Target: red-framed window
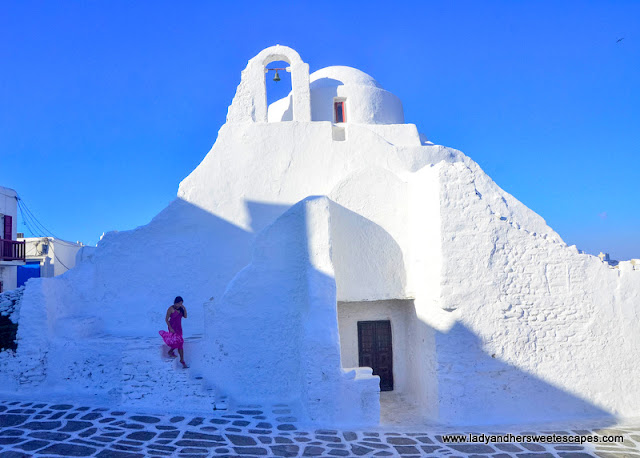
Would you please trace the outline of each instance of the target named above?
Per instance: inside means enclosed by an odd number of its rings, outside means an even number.
[[[345,101],[335,101],[334,103],[335,123],[342,123],[346,122],[346,120]]]

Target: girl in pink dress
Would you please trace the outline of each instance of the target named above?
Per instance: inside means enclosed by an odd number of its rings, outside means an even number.
[[[182,318],[187,318],[187,311],[183,304],[183,299],[179,296],[177,296],[174,301],[174,305],[170,306],[167,311],[165,319],[168,326],[168,332],[163,330],[159,331],[159,333],[166,344],[170,347],[169,356],[174,357],[176,356],[173,350],[177,349],[180,357],[180,362],[184,368],[188,367],[184,361],[183,346],[184,342],[182,334],[182,329],[181,322]]]

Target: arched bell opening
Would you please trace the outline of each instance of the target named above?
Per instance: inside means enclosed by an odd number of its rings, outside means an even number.
[[[286,46],[276,45],[266,49],[250,60],[242,75],[242,79],[228,113],[227,122],[253,122],[264,123],[268,122],[267,113],[267,96],[265,76],[265,70],[272,63],[282,61],[286,62],[290,68],[292,101],[292,120],[299,122],[311,122],[309,76],[309,66],[300,57],[296,51]],[[281,80],[284,74],[279,72]]]
[[[265,65],[265,84],[267,111],[268,115],[267,117],[269,122],[289,121],[293,120],[293,93],[291,69],[289,62],[282,60],[276,60]],[[277,111],[279,115],[275,117],[271,113]]]
[[[258,122],[267,122],[267,96],[265,76],[265,69],[273,62],[283,61],[289,64],[291,71],[291,91],[293,95],[292,112],[292,120],[300,122],[311,122],[311,99],[309,95],[309,65],[303,62],[299,54],[289,47],[277,45],[266,49],[250,60],[246,68],[242,73],[242,81],[231,105],[227,119],[233,122],[249,121]],[[283,74],[279,74],[281,79]]]

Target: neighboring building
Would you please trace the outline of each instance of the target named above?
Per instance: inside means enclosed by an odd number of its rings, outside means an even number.
[[[598,258],[604,263],[608,265],[611,269],[634,270],[640,270],[640,259],[632,259],[625,261],[619,261],[610,259],[609,253],[600,252]]]
[[[17,194],[15,190],[0,186],[0,292],[15,289],[17,286],[17,268],[25,264],[25,243],[16,240],[17,232]]]
[[[0,360],[0,389],[26,393],[56,390],[105,398],[122,406],[180,412],[212,408],[210,389],[228,395],[229,402],[241,405],[287,403],[299,417],[323,425],[370,425],[379,422],[381,403],[400,411],[394,400],[403,399],[418,419],[451,424],[513,423],[640,415],[640,304],[640,272],[613,268],[567,244],[535,213],[502,189],[471,159],[457,150],[429,143],[413,124],[405,123],[401,101],[364,72],[348,67],[329,67],[312,73],[294,49],[274,45],[249,60],[214,146],[192,173],[180,183],[177,198],[145,226],[129,231],[107,233],[93,252],[63,277],[27,283],[21,305],[16,356]],[[182,295],[190,315],[183,325],[189,343],[186,353],[194,377],[187,377],[162,360],[158,330],[165,328],[164,314],[176,295]],[[267,107],[265,71],[269,63],[287,61],[293,87],[290,95]]]
[[[45,278],[57,276],[62,274],[76,265],[76,254],[83,248],[83,244],[71,242],[51,237],[31,237],[27,238],[19,237],[18,240],[25,242],[25,251],[26,257],[24,265],[17,268],[17,287],[24,285],[29,278]]]

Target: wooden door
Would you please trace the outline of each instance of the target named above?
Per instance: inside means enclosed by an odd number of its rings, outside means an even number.
[[[385,321],[359,321],[358,323],[359,366],[364,367],[372,367],[374,375],[380,376],[380,391],[393,391],[393,364],[392,341],[391,328],[390,321]]]

